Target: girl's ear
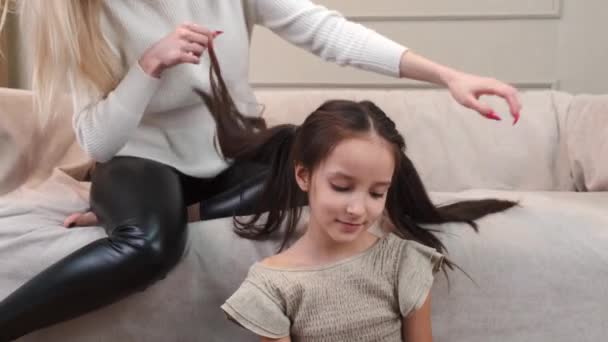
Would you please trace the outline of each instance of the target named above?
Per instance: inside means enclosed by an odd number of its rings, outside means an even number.
[[[307,192],[308,192],[310,184],[310,175],[309,171],[305,167],[298,163],[297,163],[295,167],[295,178],[298,185],[302,191]]]

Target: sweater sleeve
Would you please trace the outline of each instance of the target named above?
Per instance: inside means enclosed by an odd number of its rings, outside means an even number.
[[[90,93],[83,89],[78,89],[73,79],[70,77],[70,85],[72,96],[74,113],[72,122],[77,140],[85,152],[96,161],[103,162],[110,160],[127,142],[139,124],[150,101],[160,84],[160,80],[145,73],[136,62],[128,71],[117,87],[104,98],[96,101],[91,99]]]
[[[268,28],[291,43],[307,50],[327,61],[335,62],[340,65],[348,65],[386,75],[395,77],[399,77],[399,66],[401,58],[407,48],[359,24],[348,21],[339,13],[315,4],[308,0],[252,0],[256,2],[253,7],[256,22]]]

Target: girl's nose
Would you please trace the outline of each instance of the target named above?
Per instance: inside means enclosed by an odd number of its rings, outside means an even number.
[[[346,210],[347,214],[351,215],[352,216],[362,216],[364,212],[364,205],[360,199],[355,199],[351,201],[347,204]]]

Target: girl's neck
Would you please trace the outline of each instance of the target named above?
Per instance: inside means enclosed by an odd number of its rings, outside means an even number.
[[[309,227],[299,240],[292,246],[300,252],[299,254],[306,255],[311,262],[315,264],[325,264],[335,262],[363,252],[372,246],[376,242],[378,238],[367,231],[362,233],[357,239],[350,242],[341,243],[331,239],[323,230]]]

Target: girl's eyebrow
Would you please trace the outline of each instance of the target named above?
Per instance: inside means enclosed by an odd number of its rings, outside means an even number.
[[[340,177],[345,178],[349,180],[353,180],[353,177],[346,174],[342,172],[338,171],[334,172],[332,172],[328,175],[331,177]],[[374,184],[375,186],[379,185],[380,186],[390,186],[391,182],[389,181],[382,181],[380,182],[375,182]]]

